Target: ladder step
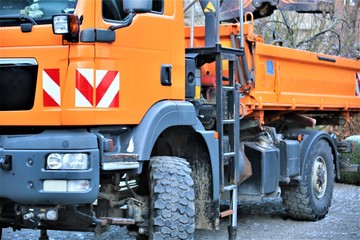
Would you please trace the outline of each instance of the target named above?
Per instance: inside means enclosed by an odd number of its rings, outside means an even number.
[[[234,184],[232,185],[224,186],[224,191],[231,191],[236,189],[237,187],[238,186]]]
[[[235,152],[226,152],[228,153],[224,153],[224,157],[227,158],[234,157],[235,156]]]
[[[226,210],[222,212],[220,212],[220,217],[222,218],[232,215],[234,212],[234,210],[230,209],[228,210]]]
[[[233,91],[236,89],[234,87],[230,86],[223,86],[223,90],[226,91]]]
[[[235,119],[224,119],[223,122],[223,124],[234,124],[235,123]]]

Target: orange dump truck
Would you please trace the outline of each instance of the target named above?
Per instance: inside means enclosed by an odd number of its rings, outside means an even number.
[[[349,151],[350,145],[337,140],[334,135],[312,129],[317,124],[340,124],[360,111],[360,61],[290,49],[264,44],[261,37],[253,35],[252,21],[238,24],[220,24],[216,9],[220,9],[220,1],[200,1],[206,18],[206,26],[193,28],[184,27],[183,2],[175,0],[33,0],[1,0],[0,8],[0,229],[10,227],[17,231],[23,228],[41,229],[41,238],[47,238],[47,229],[102,232],[110,225],[126,226],[140,237],[155,239],[193,239],[195,228],[219,229],[220,218],[229,216],[229,238],[234,239],[237,231],[237,203],[246,196],[282,198],[287,214],[296,220],[322,220],[330,207],[335,177],[339,177],[339,151]],[[220,211],[220,202],[231,197],[228,210]]]

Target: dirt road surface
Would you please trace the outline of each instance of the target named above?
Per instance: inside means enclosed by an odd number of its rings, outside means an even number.
[[[238,234],[237,239],[279,239],[283,240],[290,239],[294,239],[339,240],[360,239],[360,187],[356,186],[341,184],[336,184],[335,187],[332,205],[327,216],[322,220],[315,222],[304,222],[294,221],[285,217],[280,201],[264,201],[260,203],[253,203],[241,204],[238,209]],[[134,240],[136,237],[129,236],[125,228],[112,227],[110,231],[96,237],[91,233],[72,232],[48,231],[49,239],[52,240],[113,240],[117,239]],[[227,239],[227,219],[221,220],[221,227],[220,231],[212,231],[198,230],[195,235],[195,239],[200,240],[214,240]],[[34,240],[39,238],[39,231],[27,230],[18,231],[14,232],[10,229],[3,229],[3,240]]]

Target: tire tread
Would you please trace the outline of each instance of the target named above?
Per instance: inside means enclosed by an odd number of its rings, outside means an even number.
[[[187,161],[184,159],[176,157],[160,156],[162,157],[153,157],[151,160],[151,166],[150,179],[153,191],[152,193],[153,211],[152,218],[153,232],[150,231],[150,239],[193,239],[194,237],[195,226],[194,222],[195,214],[195,206],[194,202],[195,198],[193,187],[194,183],[191,177],[191,170]]]
[[[304,171],[303,175],[303,179],[300,183],[291,185],[283,185],[281,189],[282,193],[283,205],[285,207],[287,215],[292,218],[298,220],[316,221],[324,218],[328,212],[329,206],[330,208],[333,189],[333,183],[329,182],[334,180],[333,163],[332,165],[333,157],[329,144],[324,140],[318,140],[313,146],[311,151],[310,151],[308,159],[306,159]],[[331,160],[331,171],[328,171],[328,185],[326,191],[329,191],[322,197],[329,198],[329,199],[323,207],[323,211],[316,210],[315,205],[312,194],[313,194],[311,190],[312,158],[321,152],[323,150],[322,154],[325,154],[327,159]]]

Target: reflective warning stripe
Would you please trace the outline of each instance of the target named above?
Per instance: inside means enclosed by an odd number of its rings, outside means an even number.
[[[75,106],[78,107],[92,107],[93,105],[93,95],[94,75],[94,70],[92,69],[80,69],[80,68],[76,70],[76,78],[75,99]]]
[[[59,69],[43,69],[42,73],[43,91],[43,106],[46,107],[57,107],[61,106],[60,89],[60,74]]]
[[[75,104],[76,107],[91,107],[95,106],[99,108],[119,107],[120,76],[119,71],[97,70],[95,72],[95,84],[94,81],[94,70],[92,69],[79,68],[76,71]]]
[[[96,73],[96,107],[100,108],[119,107],[119,91],[120,81],[119,72],[117,71],[97,70]]]

